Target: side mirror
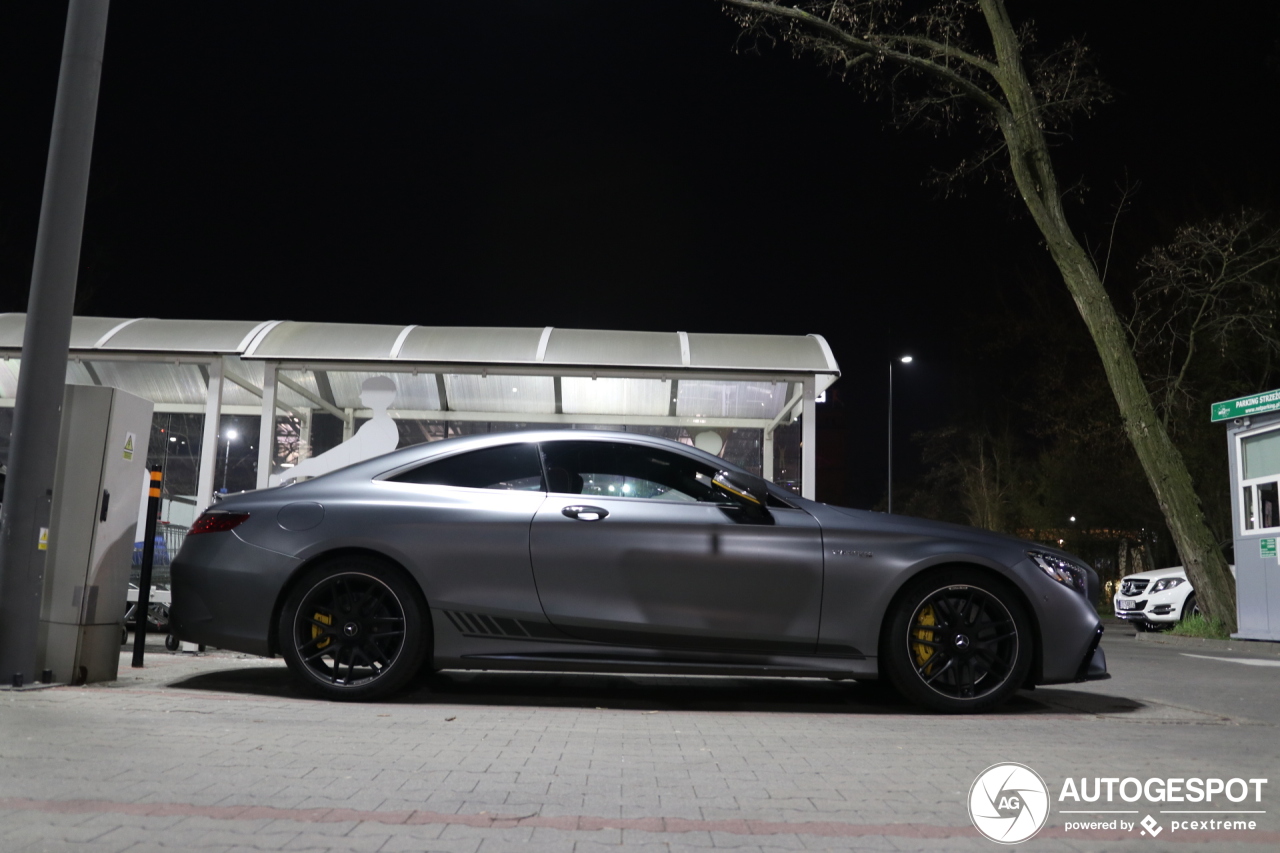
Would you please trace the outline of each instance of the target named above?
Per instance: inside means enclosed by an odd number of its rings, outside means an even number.
[[[767,506],[768,493],[765,480],[721,469],[713,478],[712,485],[736,499],[735,503],[743,503],[752,516],[759,518],[769,518]]]

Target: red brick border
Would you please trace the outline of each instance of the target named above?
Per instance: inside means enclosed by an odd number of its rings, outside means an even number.
[[[398,825],[460,825],[481,828],[537,827],[570,831],[592,831],[618,829],[659,833],[716,832],[745,836],[791,834],[824,837],[971,838],[982,837],[972,826],[957,827],[915,823],[857,824],[831,821],[813,822],[787,822],[738,819],[712,820],[655,817],[647,818],[610,818],[590,816],[557,816],[482,814],[449,814],[426,811],[380,811],[326,808],[294,809],[265,806],[202,806],[180,803],[124,803],[101,800],[41,800],[25,798],[0,798],[0,810],[71,814],[115,814],[137,816],[185,816],[224,820],[285,820],[309,823],[353,821]],[[1161,840],[1185,843],[1228,841],[1266,845],[1272,849],[1280,845],[1280,831],[1172,832]],[[1045,829],[1036,836],[1109,841],[1141,840],[1131,832],[1107,830],[1067,832],[1059,827]]]

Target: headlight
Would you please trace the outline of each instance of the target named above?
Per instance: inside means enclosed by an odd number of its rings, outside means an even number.
[[[1043,552],[1033,551],[1027,551],[1028,557],[1051,578],[1075,590],[1083,595],[1087,595],[1087,570],[1080,566],[1055,555]]]
[[[1152,593],[1156,593],[1175,588],[1186,581],[1182,578],[1166,578],[1156,582],[1151,591]]]

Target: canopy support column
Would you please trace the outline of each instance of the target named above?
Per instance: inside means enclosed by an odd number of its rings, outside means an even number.
[[[803,381],[802,438],[802,480],[801,497],[816,501],[816,385],[814,376],[808,376]]]
[[[206,402],[203,426],[196,498],[197,510],[202,511],[211,505],[217,460],[223,392],[223,360],[220,358],[209,362]]]
[[[298,461],[311,457],[311,437],[313,417],[315,410],[308,408],[304,408],[299,430]]]
[[[763,429],[762,448],[762,475],[764,479],[772,482],[774,473],[774,428],[771,426]]]
[[[268,487],[275,452],[276,436],[276,404],[278,381],[278,362],[265,362],[262,395],[262,412],[259,438],[256,489],[263,489]]]
[[[763,428],[762,455],[762,475],[766,480],[773,481],[775,461],[775,429],[786,419],[794,420],[792,415],[796,405],[800,403],[803,395],[803,387],[797,382],[795,391],[787,400],[780,412],[768,425]],[[673,417],[674,415],[674,400],[673,402]]]

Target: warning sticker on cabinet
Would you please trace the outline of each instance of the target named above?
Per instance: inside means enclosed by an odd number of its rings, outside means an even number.
[[[134,454],[134,449],[136,438],[135,432],[127,432],[122,454],[125,461],[132,461]]]

